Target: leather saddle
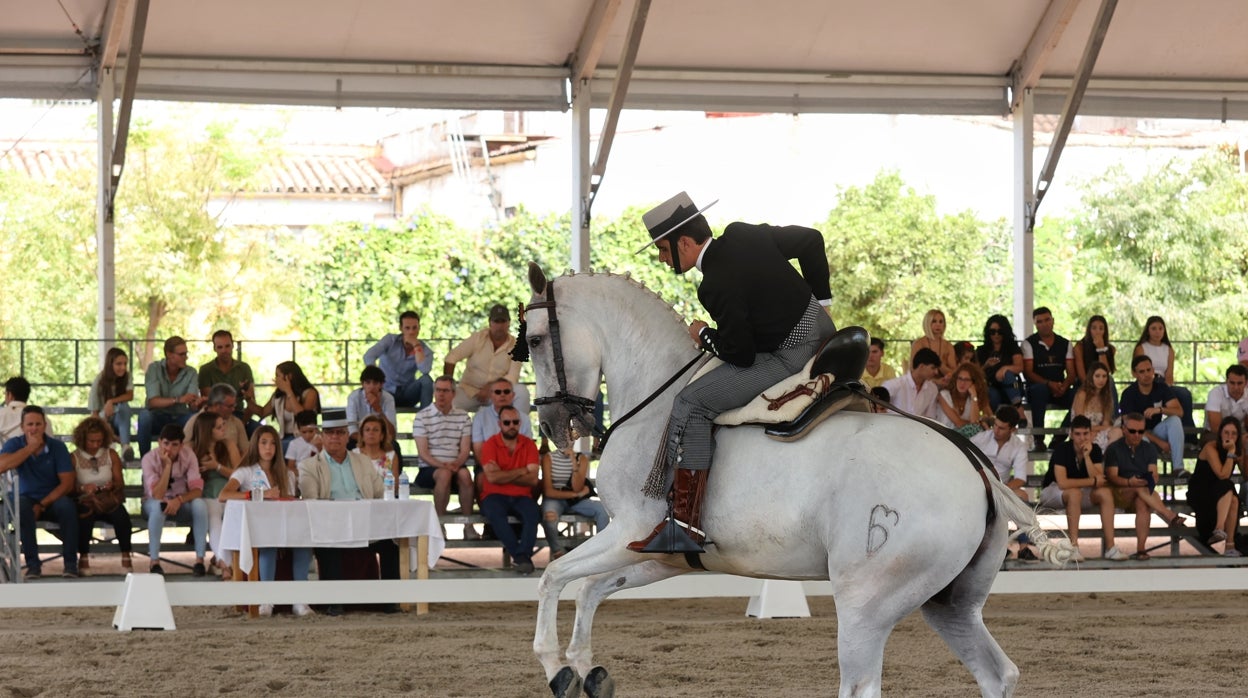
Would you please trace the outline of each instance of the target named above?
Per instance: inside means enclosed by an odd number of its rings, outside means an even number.
[[[827,417],[841,410],[870,411],[868,402],[859,395],[862,390],[860,379],[866,364],[869,347],[869,334],[862,327],[847,327],[837,332],[823,343],[802,373],[789,377],[767,390],[746,406],[720,414],[714,422],[719,425],[759,424],[766,426],[765,432],[769,437],[783,441],[798,440]]]

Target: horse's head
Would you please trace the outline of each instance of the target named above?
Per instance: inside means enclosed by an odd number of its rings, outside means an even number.
[[[527,345],[535,376],[540,429],[559,449],[569,449],[576,438],[590,435],[594,429],[593,406],[600,389],[601,375],[601,353],[593,328],[593,318],[587,316],[586,303],[578,302],[576,277],[566,277],[558,283],[559,291],[556,296],[554,280],[548,280],[537,264],[529,263],[529,280],[533,294],[525,314],[525,332],[523,338]]]

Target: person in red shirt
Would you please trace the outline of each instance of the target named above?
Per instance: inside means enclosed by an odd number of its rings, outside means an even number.
[[[480,503],[481,514],[488,520],[500,542],[511,556],[518,574],[527,575],[534,571],[532,558],[540,516],[540,511],[533,497],[531,488],[538,483],[539,475],[539,454],[534,441],[520,433],[520,413],[515,407],[505,406],[499,410],[499,433],[488,439],[482,447],[481,458],[485,474]],[[510,514],[520,519],[521,527],[519,539],[507,520]]]

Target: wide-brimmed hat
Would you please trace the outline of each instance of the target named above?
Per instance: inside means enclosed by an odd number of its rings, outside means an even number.
[[[326,410],[322,413],[321,422],[321,428],[324,429],[330,428],[349,427],[346,410]]]
[[[669,235],[717,203],[717,199],[699,210],[687,193],[683,191],[642,215],[643,221],[652,237],[651,241],[637,250],[635,254],[640,253],[653,244]]]

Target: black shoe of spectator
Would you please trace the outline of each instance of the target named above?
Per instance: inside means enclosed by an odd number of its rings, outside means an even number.
[[[340,617],[343,613],[343,607],[337,604],[333,604],[326,607],[324,611],[325,615],[332,617]]]
[[[192,569],[192,573],[194,577],[203,577],[206,573],[206,569],[204,563],[200,562],[196,562]]]
[[[535,569],[532,561],[528,559],[520,560],[515,562],[515,569],[518,574],[526,576],[531,575]]]
[[[155,574],[163,576],[166,575],[161,565],[153,563],[148,571],[152,574]]]

